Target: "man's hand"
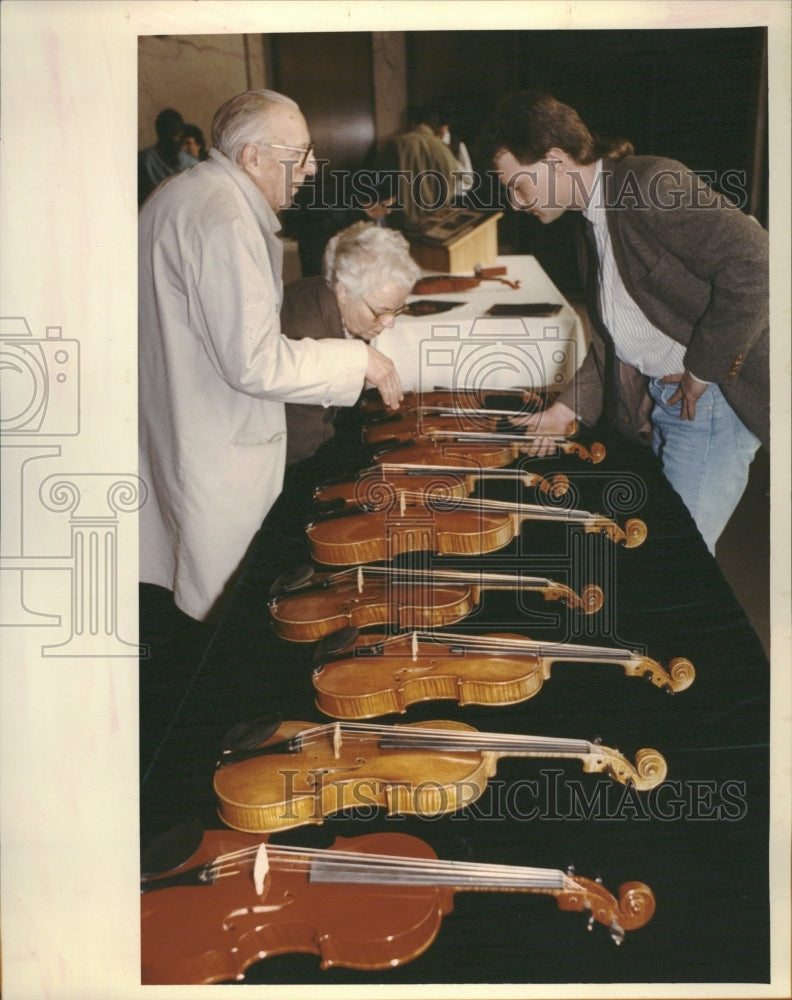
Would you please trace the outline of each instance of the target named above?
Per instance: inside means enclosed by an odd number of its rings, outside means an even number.
[[[681,406],[680,419],[694,420],[696,413],[696,402],[706,389],[709,383],[701,381],[686,371],[684,373],[664,376],[661,380],[667,384],[678,384],[677,390],[668,401],[671,406],[681,400]]]
[[[577,425],[577,414],[561,402],[555,402],[544,411],[524,416],[509,417],[509,421],[516,427],[524,428],[527,435],[541,435],[531,446],[527,453],[535,457],[543,457],[555,451],[555,446],[550,437],[566,436],[575,433]]]
[[[392,410],[397,410],[403,398],[401,382],[392,360],[369,345],[367,349],[369,358],[365,375],[366,379],[378,389],[385,405]]]

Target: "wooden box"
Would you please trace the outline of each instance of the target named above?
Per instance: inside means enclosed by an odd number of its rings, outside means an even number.
[[[498,255],[497,222],[503,216],[501,212],[481,217],[483,219],[457,233],[452,232],[448,238],[442,241],[438,236],[443,227],[453,231],[454,221],[451,217],[445,222],[439,219],[425,232],[409,237],[410,253],[419,265],[426,270],[453,273],[471,271],[478,265],[485,267],[493,265]]]

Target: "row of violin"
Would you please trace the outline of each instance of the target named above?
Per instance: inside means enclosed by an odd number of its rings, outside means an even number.
[[[446,720],[397,724],[364,721],[406,711],[415,702],[454,700],[460,705],[513,705],[537,695],[555,663],[613,664],[671,694],[685,690],[694,680],[694,667],[685,657],[672,660],[667,667],[627,649],[536,641],[520,634],[470,634],[443,631],[480,608],[484,591],[492,589],[534,594],[590,616],[603,607],[601,588],[587,584],[580,593],[550,578],[504,573],[400,565],[397,557],[412,553],[476,555],[498,550],[518,535],[524,520],[566,521],[629,548],[642,543],[647,528],[635,518],[622,527],[598,514],[554,506],[566,496],[570,480],[562,473],[547,478],[506,466],[526,450],[526,438],[479,425],[504,416],[478,407],[444,407],[436,394],[409,400],[398,417],[377,414],[375,401],[366,400],[368,443],[384,442],[383,429],[413,435],[407,444],[374,455],[375,465],[350,480],[321,485],[314,494],[318,503],[336,505],[305,528],[314,560],[344,569],[328,572],[305,566],[279,577],[268,602],[273,629],[281,639],[316,645],[312,678],[317,708],[334,721],[317,724],[274,716],[236,726],[226,736],[212,782],[220,816],[229,830],[182,830],[177,841],[151,853],[141,882],[143,983],[207,983],[242,979],[249,964],[278,953],[302,951],[319,955],[322,968],[387,969],[410,961],[431,946],[458,890],[537,892],[554,897],[560,909],[588,913],[589,925],[604,923],[616,943],[651,919],[656,904],[650,887],[636,881],[620,886],[617,898],[596,881],[559,870],[440,860],[426,842],[406,834],[378,833],[338,841],[324,851],[271,843],[270,836],[360,806],[430,818],[465,808],[481,796],[503,757],[579,760],[586,773],[601,773],[640,792],[654,788],[667,777],[666,761],[654,748],[639,749],[633,763],[616,749],[586,740],[479,731],[462,722]],[[513,480],[547,501],[533,505],[469,500],[475,489],[489,479]],[[603,460],[605,448],[558,438],[556,452],[594,463]],[[430,418],[464,422],[462,430],[432,425]]]

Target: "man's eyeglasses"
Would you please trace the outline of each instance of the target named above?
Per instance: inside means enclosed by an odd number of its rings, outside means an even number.
[[[301,169],[305,167],[309,159],[312,155],[314,151],[314,143],[310,143],[307,147],[300,147],[271,143],[258,143],[259,146],[286,150],[296,152],[302,154],[298,162],[298,167]]]
[[[399,308],[380,311],[375,310],[365,299],[361,299],[372,314],[373,318],[378,321],[389,316],[395,318],[409,311],[410,310],[410,306],[406,304]]]

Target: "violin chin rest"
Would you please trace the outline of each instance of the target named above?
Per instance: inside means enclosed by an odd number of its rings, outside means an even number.
[[[283,721],[283,714],[276,712],[256,720],[240,723],[232,727],[225,735],[223,745],[224,750],[233,751],[243,751],[251,749],[267,741],[276,731]]]
[[[141,855],[141,878],[149,878],[175,869],[186,863],[198,849],[203,838],[204,829],[197,819],[192,819],[169,829],[160,834],[146,846]]]
[[[359,636],[359,629],[353,626],[347,626],[326,636],[318,643],[314,655],[314,662],[321,663],[326,657],[336,655],[348,649],[352,646]]]
[[[311,565],[307,564],[283,573],[275,579],[271,587],[268,595],[270,601],[283,594],[300,588],[304,586],[311,580],[315,573],[314,569]]]

